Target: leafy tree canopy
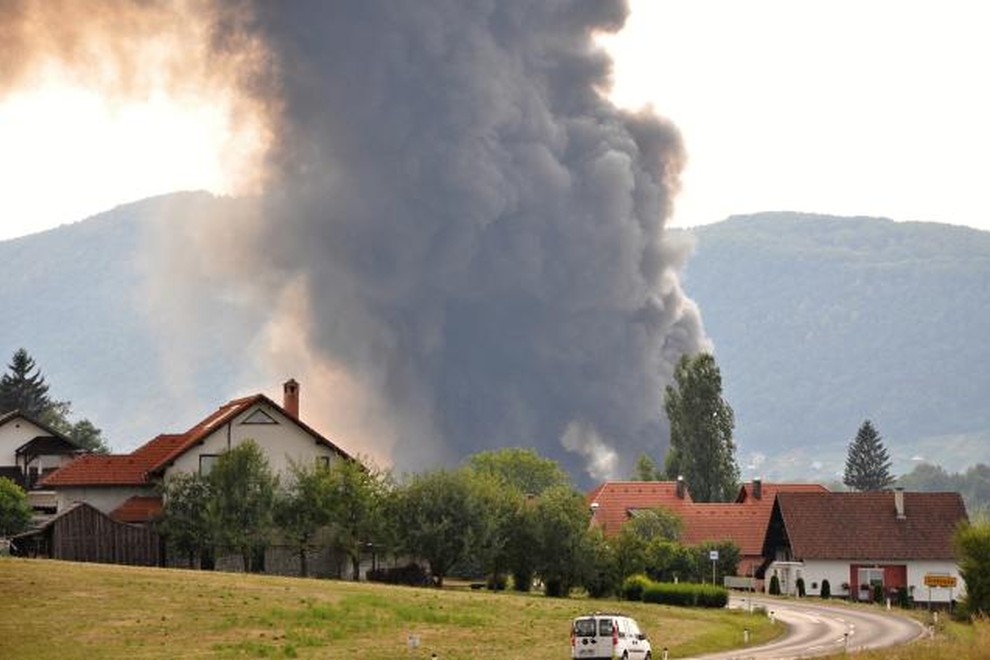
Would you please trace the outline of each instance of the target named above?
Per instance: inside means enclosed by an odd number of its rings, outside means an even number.
[[[235,447],[222,453],[207,478],[213,495],[209,501],[208,513],[213,532],[220,546],[241,553],[245,572],[252,569],[252,557],[256,551],[266,546],[273,528],[273,514],[275,494],[278,481],[270,467],[264,454],[253,440],[246,440]]]
[[[631,479],[635,481],[660,481],[664,479],[664,472],[648,454],[642,453],[638,458],[635,465]]]
[[[844,472],[843,483],[850,488],[859,491],[877,491],[889,488],[894,480],[890,473],[892,462],[879,434],[870,420],[865,420],[859,429],[855,438],[849,445]]]
[[[32,512],[25,493],[16,483],[5,477],[0,477],[0,537],[5,537],[17,534],[27,529],[30,522]]]
[[[677,541],[680,537],[683,527],[683,523],[680,517],[672,511],[661,507],[650,509],[640,509],[635,511],[633,516],[622,525],[620,534],[632,534],[648,542],[657,539],[672,541]]]
[[[670,423],[670,446],[665,459],[665,471],[668,479],[685,478],[693,499],[699,502],[730,502],[737,494],[739,478],[739,470],[735,457],[735,445],[733,440],[734,416],[732,409],[722,397],[722,383],[720,371],[713,356],[707,352],[694,355],[685,355],[679,361],[674,374],[675,385],[667,386],[664,393],[664,408]]]
[[[524,495],[539,495],[549,488],[556,486],[567,486],[570,482],[568,475],[556,461],[541,456],[534,450],[529,448],[512,447],[479,452],[469,457],[467,464],[474,471],[493,475],[503,483],[515,488]]]
[[[958,529],[954,538],[960,572],[966,584],[965,610],[972,616],[990,616],[990,522],[982,521],[981,522],[964,525]]]

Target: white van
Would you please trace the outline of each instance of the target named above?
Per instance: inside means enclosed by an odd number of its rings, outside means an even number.
[[[629,660],[652,660],[651,644],[634,619],[625,615],[612,613],[596,613],[575,618],[572,624],[571,636],[572,658],[576,659]]]

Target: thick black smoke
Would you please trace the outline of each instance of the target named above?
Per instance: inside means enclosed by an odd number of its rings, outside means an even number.
[[[664,233],[684,156],[677,130],[654,115],[622,113],[606,100],[610,64],[593,35],[621,27],[627,12],[624,2],[592,0],[355,2],[258,3],[254,24],[272,53],[272,77],[257,82],[257,92],[279,98],[281,105],[271,163],[273,186],[263,200],[242,273],[269,283],[289,282],[306,300],[297,306],[311,352],[348,373],[378,400],[373,410],[390,418],[392,459],[403,468],[453,461],[475,451],[509,445],[531,446],[595,477],[624,476],[640,451],[661,458],[667,439],[660,398],[678,357],[706,346],[698,311],[680,289],[677,274],[688,247],[671,244]],[[332,399],[334,391],[309,392],[305,396]]]

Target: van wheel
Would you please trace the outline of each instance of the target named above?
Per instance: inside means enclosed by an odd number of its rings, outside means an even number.
[[[648,651],[645,656],[645,660],[651,660],[652,658],[651,652]]]
[[[623,660],[628,660],[628,652],[623,652],[622,659]]]

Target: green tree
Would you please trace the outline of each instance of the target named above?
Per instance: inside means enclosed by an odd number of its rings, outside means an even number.
[[[387,488],[385,474],[376,469],[367,468],[362,462],[344,459],[334,461],[328,470],[329,508],[331,537],[335,546],[346,554],[351,561],[353,579],[358,581],[361,558],[379,539],[382,534],[384,500]]]
[[[556,461],[542,457],[534,450],[527,448],[512,447],[479,452],[468,457],[467,466],[478,473],[494,475],[504,484],[517,490],[524,495],[538,495],[551,487],[568,485],[570,481],[567,474]]]
[[[569,487],[555,486],[545,491],[536,501],[533,511],[534,515],[535,544],[532,549],[536,571],[543,581],[546,595],[554,597],[565,597],[586,573],[589,560],[589,549],[586,541],[590,514],[583,495]]]
[[[163,483],[160,488],[163,499],[162,515],[156,523],[156,527],[165,540],[169,548],[187,556],[189,568],[194,566],[197,555],[202,559],[205,553],[212,548],[212,528],[207,514],[211,493],[208,481],[196,473],[180,473],[169,476]]]
[[[59,432],[81,448],[98,453],[108,453],[109,449],[103,440],[101,431],[86,418],[74,423],[68,421],[71,414],[71,402],[54,400],[49,395],[49,387],[34,360],[23,347],[14,353],[7,373],[0,377],[0,414],[17,410]]]
[[[509,556],[511,543],[513,539],[513,527],[525,497],[515,488],[507,488],[497,476],[491,473],[480,473],[469,471],[470,494],[474,523],[470,529],[468,553],[477,563],[485,573],[490,587],[498,588],[505,583],[505,576],[510,564]]]
[[[536,498],[527,496],[521,500],[510,521],[506,555],[507,567],[513,579],[513,589],[520,592],[530,592],[536,571],[536,563],[532,550],[537,544],[537,523],[535,510]]]
[[[674,479],[681,475],[686,479],[693,499],[699,502],[731,502],[738,491],[739,470],[735,457],[735,445],[733,440],[734,416],[732,409],[722,397],[722,381],[720,371],[712,354],[702,353],[693,356],[685,355],[679,361],[674,374],[675,385],[667,386],[664,393],[664,408],[670,423],[670,446],[665,458],[665,470],[667,478]]]
[[[990,616],[990,522],[984,521],[959,526],[954,537],[958,564],[960,568],[960,573],[966,584],[966,596],[963,604],[966,612],[971,616]]]
[[[870,420],[865,420],[859,429],[855,438],[848,447],[843,482],[849,488],[859,491],[877,491],[889,488],[895,479],[890,475],[891,460],[880,436]]]
[[[437,586],[442,586],[444,578],[452,567],[466,555],[475,521],[468,472],[464,470],[453,471],[441,469],[416,475],[393,496],[393,519],[398,526],[397,533],[401,550],[426,560]]]
[[[44,414],[53,404],[48,394],[49,387],[34,360],[23,347],[14,353],[7,373],[0,377],[0,414],[17,410],[41,422]]]
[[[679,516],[671,510],[661,507],[656,508],[636,510],[630,519],[625,522],[620,529],[620,534],[633,534],[647,542],[659,539],[670,541],[678,541],[683,529],[683,522]]]
[[[623,576],[619,574],[615,548],[604,535],[601,529],[597,527],[588,528],[586,542],[588,557],[587,567],[582,582],[590,597],[595,598],[607,598],[618,591]]]
[[[267,545],[273,528],[273,511],[277,480],[260,448],[253,440],[246,440],[235,447],[222,453],[218,458],[208,477],[213,496],[209,500],[208,513],[215,537],[221,547],[238,553],[242,556],[245,573],[254,569],[262,570],[261,560],[252,562],[252,558],[262,556]]]
[[[282,533],[285,539],[298,554],[300,565],[300,573],[302,577],[308,577],[308,566],[307,553],[315,549],[318,536],[321,530],[325,530],[331,521],[331,503],[333,499],[333,490],[328,467],[320,464],[299,464],[291,463],[288,485],[277,492],[274,502],[274,523]]]
[[[648,454],[642,453],[637,459],[631,479],[635,481],[659,481],[664,479],[664,472]]]
[[[0,477],[0,537],[12,536],[25,530],[29,526],[32,513],[25,491],[11,480],[5,477]]]

